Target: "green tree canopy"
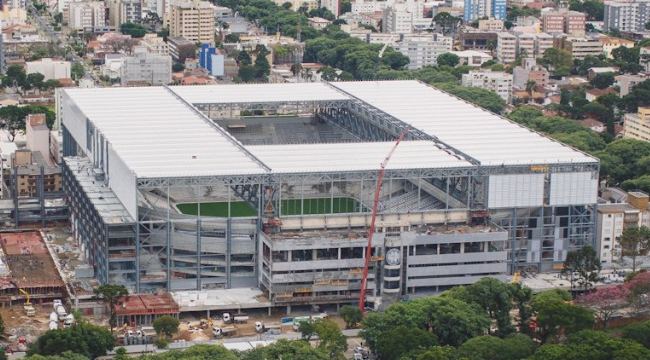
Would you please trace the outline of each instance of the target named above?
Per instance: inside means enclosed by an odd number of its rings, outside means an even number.
[[[615,74],[610,72],[606,72],[608,73],[603,73],[597,74],[591,81],[590,79],[590,84],[599,89],[604,89],[609,87],[614,84],[615,80]]]
[[[616,239],[621,247],[621,255],[632,258],[632,269],[634,273],[636,270],[636,261],[637,257],[647,255],[650,248],[650,229],[644,226],[638,227],[634,226],[624,227],[622,234]]]
[[[573,64],[573,60],[570,52],[560,49],[554,48],[550,48],[545,51],[541,61],[549,70],[554,76],[566,76],[570,74],[571,67]]]
[[[115,341],[111,333],[103,327],[84,322],[74,324],[71,328],[60,330],[50,330],[42,335],[30,346],[27,354],[29,356],[38,354],[43,356],[60,355],[68,351],[83,355],[90,359],[106,355],[108,351],[113,349]]]
[[[363,319],[363,311],[359,307],[346,305],[341,308],[339,312],[340,315],[344,320],[348,329],[353,327]]]
[[[447,66],[454,67],[459,64],[460,58],[456,55],[452,53],[443,53],[437,57],[437,62],[438,66]]]
[[[120,31],[122,34],[129,35],[134,38],[140,38],[144,37],[146,33],[146,28],[142,25],[128,22],[120,25]]]
[[[177,318],[172,316],[167,315],[156,318],[153,322],[153,326],[155,331],[159,336],[162,335],[171,338],[178,330],[180,323]]]
[[[117,326],[117,318],[115,314],[115,310],[116,306],[121,305],[124,299],[128,299],[128,292],[126,288],[122,285],[118,285],[106,284],[107,285],[102,285],[94,289],[93,290],[96,297],[104,301],[109,311],[109,324],[111,328],[111,332],[112,334],[113,328]]]
[[[389,360],[398,360],[403,358],[407,358],[411,359],[425,351],[432,346],[437,345],[437,341],[436,337],[425,330],[416,328],[409,328],[402,325],[385,332],[380,336],[377,348],[377,353],[382,359]]]

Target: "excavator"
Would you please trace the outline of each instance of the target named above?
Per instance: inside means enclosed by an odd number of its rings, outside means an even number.
[[[36,312],[34,308],[31,303],[31,299],[29,293],[20,287],[17,283],[13,281],[9,281],[9,283],[16,287],[19,291],[20,292],[26,296],[26,300],[24,305],[23,308],[26,315],[30,317],[34,317],[36,314]]]

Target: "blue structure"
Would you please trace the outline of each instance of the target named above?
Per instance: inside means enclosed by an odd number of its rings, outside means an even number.
[[[506,20],[506,0],[465,0],[464,5],[464,21],[469,22],[482,18],[486,16],[494,18],[498,20]]]
[[[220,54],[215,47],[210,47],[209,44],[202,44],[201,49],[199,56],[199,67],[207,70],[211,75],[220,76],[224,76],[224,63],[225,59],[224,55]]]

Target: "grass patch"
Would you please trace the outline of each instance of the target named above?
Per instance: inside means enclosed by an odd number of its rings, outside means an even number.
[[[313,198],[305,199],[302,205],[300,199],[287,199],[281,201],[282,211],[282,215],[290,216],[303,214],[307,215],[345,213],[353,213],[359,211],[359,202],[355,199],[344,197],[336,197],[332,199],[328,198]],[[228,202],[208,202],[200,204],[200,211],[202,216],[228,217]],[[257,215],[256,210],[251,207],[248,203],[241,201],[230,203],[231,217],[252,217]],[[198,215],[199,208],[198,203],[183,203],[177,205],[178,210],[183,214],[194,215]]]

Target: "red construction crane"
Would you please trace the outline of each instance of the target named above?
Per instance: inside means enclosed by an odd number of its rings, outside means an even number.
[[[365,296],[368,276],[369,264],[371,260],[372,246],[372,241],[375,229],[375,223],[382,184],[385,169],[394,152],[409,130],[408,126],[400,136],[393,147],[380,165],[380,169],[376,187],[370,227],[368,231],[368,242],[366,251],[365,262],[362,280],[360,297],[359,306],[362,311],[364,311],[365,303]]]

